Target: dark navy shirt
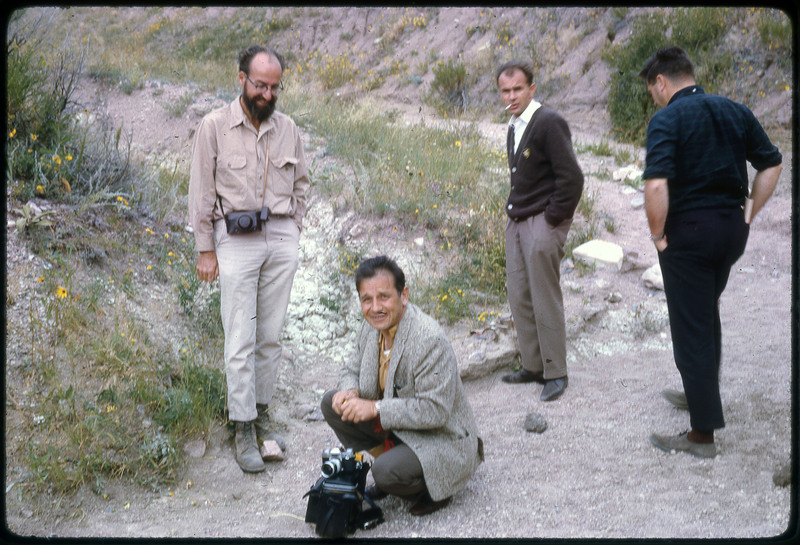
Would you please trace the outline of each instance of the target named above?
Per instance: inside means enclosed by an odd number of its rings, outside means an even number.
[[[694,85],[682,89],[673,95],[667,106],[655,114],[649,123],[646,142],[646,166],[643,179],[664,178],[668,179],[669,214],[700,208],[720,208],[741,206],[750,192],[746,161],[758,171],[780,164],[783,158],[777,148],[772,144],[760,123],[747,107],[720,96],[706,94],[700,86]]]

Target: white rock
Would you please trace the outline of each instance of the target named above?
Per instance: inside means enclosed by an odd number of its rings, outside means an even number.
[[[613,268],[617,270],[621,269],[624,257],[624,253],[621,247],[613,243],[600,240],[591,240],[581,245],[573,250],[573,257],[581,260],[587,263],[602,267]]]
[[[612,176],[615,181],[622,181],[626,179],[631,181],[635,181],[640,179],[643,171],[640,170],[633,165],[628,165],[630,166],[623,167],[615,171]]]
[[[653,289],[664,290],[664,286],[662,274],[659,263],[657,263],[646,270],[642,275],[642,281],[646,287]]]

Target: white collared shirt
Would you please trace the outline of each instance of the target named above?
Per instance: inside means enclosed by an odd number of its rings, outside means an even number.
[[[524,132],[533,115],[542,104],[535,100],[531,100],[531,101],[524,111],[518,116],[513,115],[509,121],[509,125],[514,127],[514,135],[515,139],[514,150],[516,152]]]

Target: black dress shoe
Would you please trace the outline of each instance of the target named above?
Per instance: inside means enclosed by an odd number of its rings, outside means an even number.
[[[551,401],[556,399],[562,395],[568,384],[568,377],[566,376],[560,378],[546,381],[545,385],[540,396],[541,401]]]
[[[543,373],[536,373],[523,369],[515,373],[503,376],[502,380],[507,383],[511,383],[515,384],[520,383],[528,383],[532,382],[545,383]]]
[[[448,505],[451,500],[451,496],[439,501],[433,501],[426,491],[423,496],[410,508],[410,513],[415,516],[423,516],[434,512]]]
[[[369,497],[374,501],[380,500],[389,495],[381,489],[376,485],[374,484],[368,487],[367,487],[364,494]]]

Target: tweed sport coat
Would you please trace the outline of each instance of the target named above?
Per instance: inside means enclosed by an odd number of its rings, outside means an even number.
[[[410,302],[399,324],[394,341],[387,376],[385,393],[381,403],[381,425],[412,449],[420,461],[428,490],[432,499],[438,501],[451,496],[464,487],[483,459],[483,451],[472,409],[468,401],[458,372],[455,354],[449,340],[437,322]],[[355,353],[341,369],[338,385],[339,390],[355,388],[363,399],[378,399],[379,393],[379,332],[364,321],[358,335]]]

